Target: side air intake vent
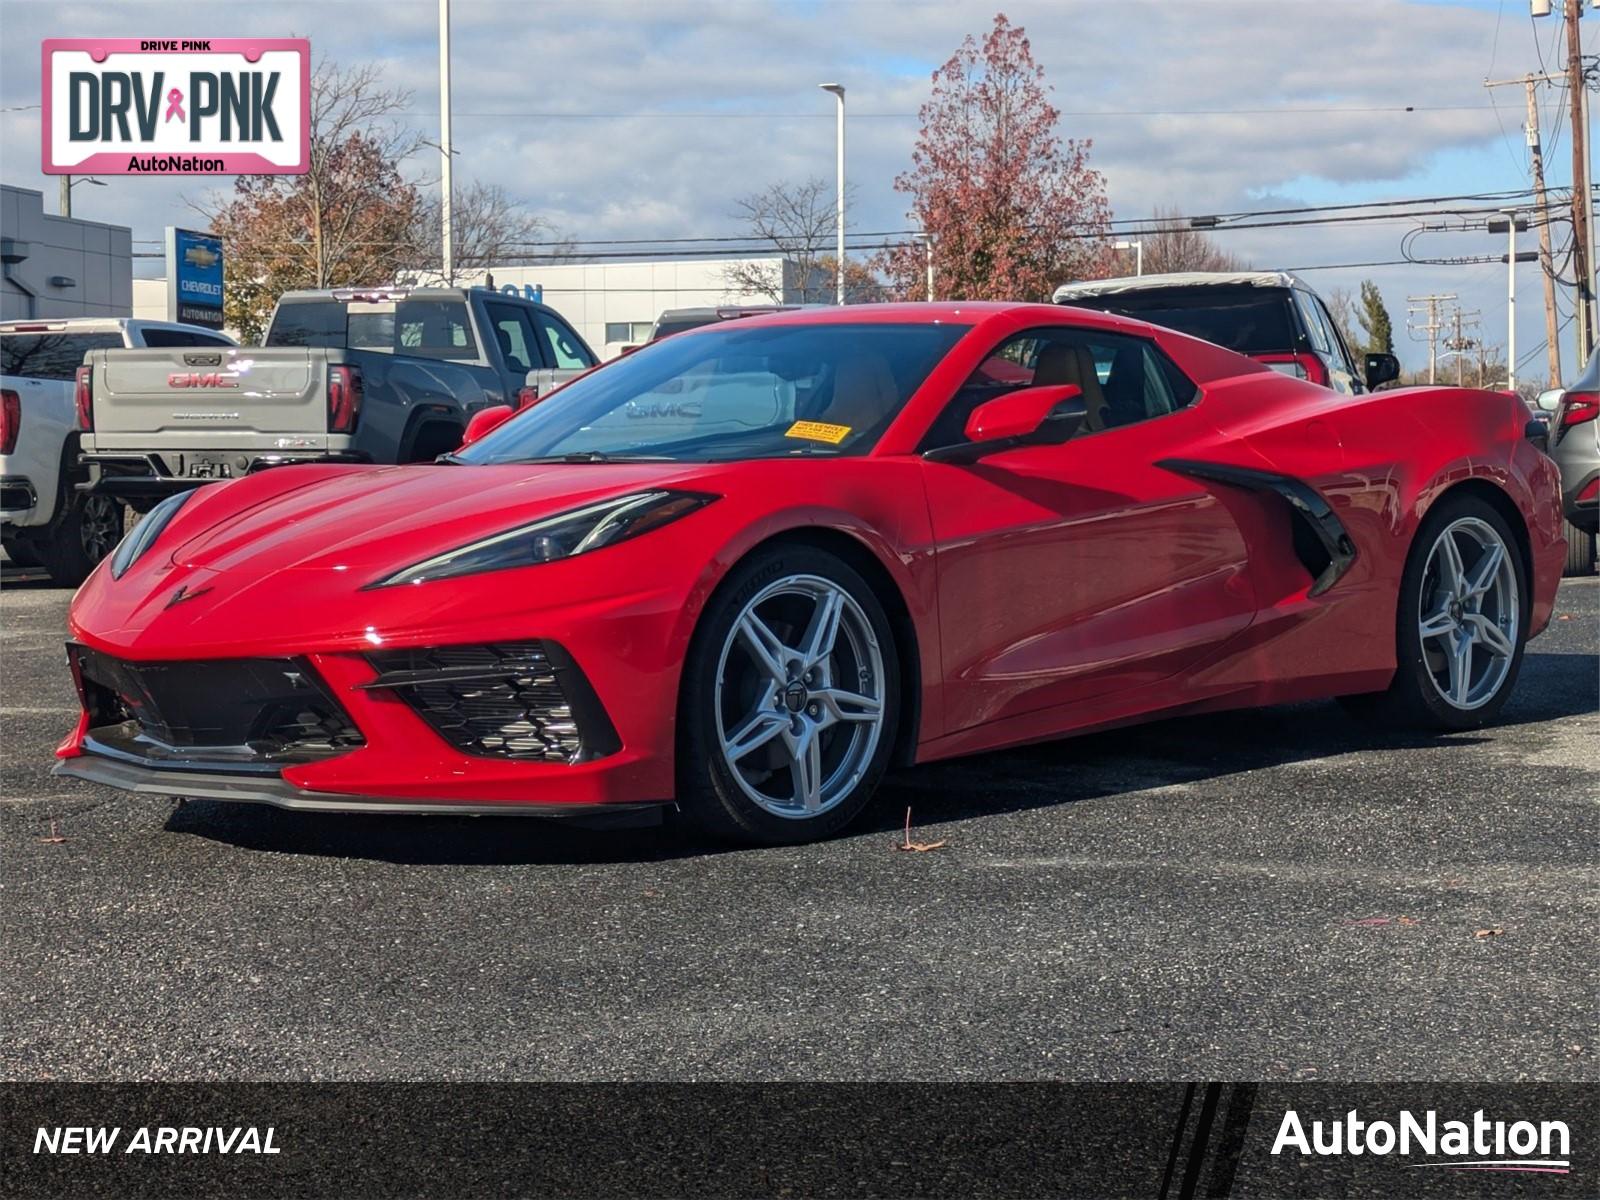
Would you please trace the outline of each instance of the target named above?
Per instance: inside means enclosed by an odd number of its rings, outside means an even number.
[[[585,677],[562,648],[540,640],[480,645],[414,648],[373,653],[368,658],[382,674],[364,687],[370,690],[392,690],[453,746],[470,754],[524,760],[576,763],[608,755],[621,747],[617,734]]]

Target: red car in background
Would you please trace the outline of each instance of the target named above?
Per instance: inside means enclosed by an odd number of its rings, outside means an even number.
[[[713,835],[774,844],[826,836],[856,817],[886,769],[1178,713],[1336,696],[1388,720],[1456,730],[1494,719],[1514,683],[1526,641],[1549,622],[1563,555],[1557,471],[1525,438],[1526,408],[1504,396],[1442,388],[1343,397],[1213,345],[1131,319],[1054,305],[951,303],[787,312],[688,332],[606,365],[485,433],[439,465],[287,467],[178,495],[154,509],[81,589],[72,607],[70,657],[84,712],[59,751],[58,773],[130,790],[346,811],[605,813],[672,804]]]

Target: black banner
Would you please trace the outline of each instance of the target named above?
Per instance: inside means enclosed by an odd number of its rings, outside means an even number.
[[[40,1084],[0,1086],[0,1195],[81,1197],[710,1196],[1193,1197],[1302,1197],[1571,1196],[1596,1194],[1595,1135],[1600,1126],[1596,1089],[1570,1085],[938,1084],[691,1085],[425,1084]]]

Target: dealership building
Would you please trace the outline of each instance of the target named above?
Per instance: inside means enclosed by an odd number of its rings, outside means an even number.
[[[507,265],[465,275],[462,281],[535,296],[564,316],[602,358],[614,355],[622,346],[644,341],[657,316],[666,309],[773,303],[775,299],[790,303],[831,297],[831,281],[812,280],[808,290],[801,266],[779,252],[757,255],[654,260],[561,263],[536,266]],[[759,280],[771,281],[759,290],[748,285]]]
[[[95,317],[127,317],[132,306],[131,229],[124,227],[44,213],[42,192],[0,184],[0,319]]]

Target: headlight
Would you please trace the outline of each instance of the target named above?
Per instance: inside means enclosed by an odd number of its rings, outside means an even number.
[[[624,541],[688,515],[717,498],[707,494],[665,490],[655,490],[621,496],[521,526],[420,562],[368,586],[383,587],[534,565],[579,555]]]
[[[193,496],[196,489],[190,489],[169,497],[152,508],[121,541],[111,557],[110,571],[113,578],[118,579],[152,546],[181,507]]]

